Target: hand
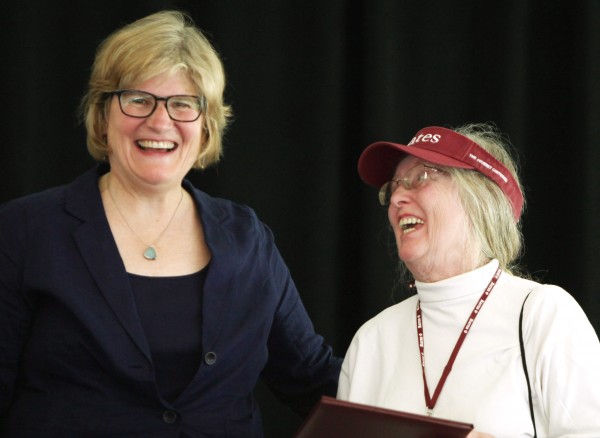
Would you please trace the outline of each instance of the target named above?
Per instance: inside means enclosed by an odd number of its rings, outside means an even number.
[[[494,438],[494,436],[489,434],[480,432],[474,430],[465,438]]]

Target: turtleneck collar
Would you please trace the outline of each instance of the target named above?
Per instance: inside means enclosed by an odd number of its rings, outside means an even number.
[[[480,295],[488,284],[498,268],[499,262],[494,259],[487,264],[481,267],[469,272],[433,283],[427,283],[416,281],[415,284],[419,298],[422,303],[429,303],[444,301],[474,295]]]

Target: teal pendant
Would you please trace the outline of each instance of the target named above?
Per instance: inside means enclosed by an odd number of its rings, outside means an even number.
[[[144,251],[143,256],[148,260],[156,260],[157,258],[157,254],[156,249],[152,246],[150,246]]]

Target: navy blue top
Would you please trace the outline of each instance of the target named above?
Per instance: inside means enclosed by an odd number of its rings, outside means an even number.
[[[202,298],[205,276],[205,269],[194,274],[170,277],[150,277],[128,273],[141,322],[147,339],[154,366],[156,382],[160,394],[167,400],[173,402],[188,385],[196,373],[200,364],[202,353],[201,344]]]

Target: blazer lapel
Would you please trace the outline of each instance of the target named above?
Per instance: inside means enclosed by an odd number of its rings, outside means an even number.
[[[228,212],[207,195],[195,189],[188,181],[184,181],[184,187],[193,195],[196,205],[199,210],[206,241],[212,255],[205,282],[203,302],[202,330],[203,348],[205,352],[213,350],[215,347],[224,324],[228,319],[231,309],[235,275],[238,270],[237,266],[239,262],[239,252],[231,232],[223,223],[231,218]]]
[[[90,171],[77,180],[67,193],[66,206],[70,213],[82,219],[82,225],[74,231],[73,236],[92,277],[122,326],[136,345],[150,361],[150,352],[137,311],[133,295],[126,272],[106,218],[97,184],[98,177],[104,172],[100,171]]]

